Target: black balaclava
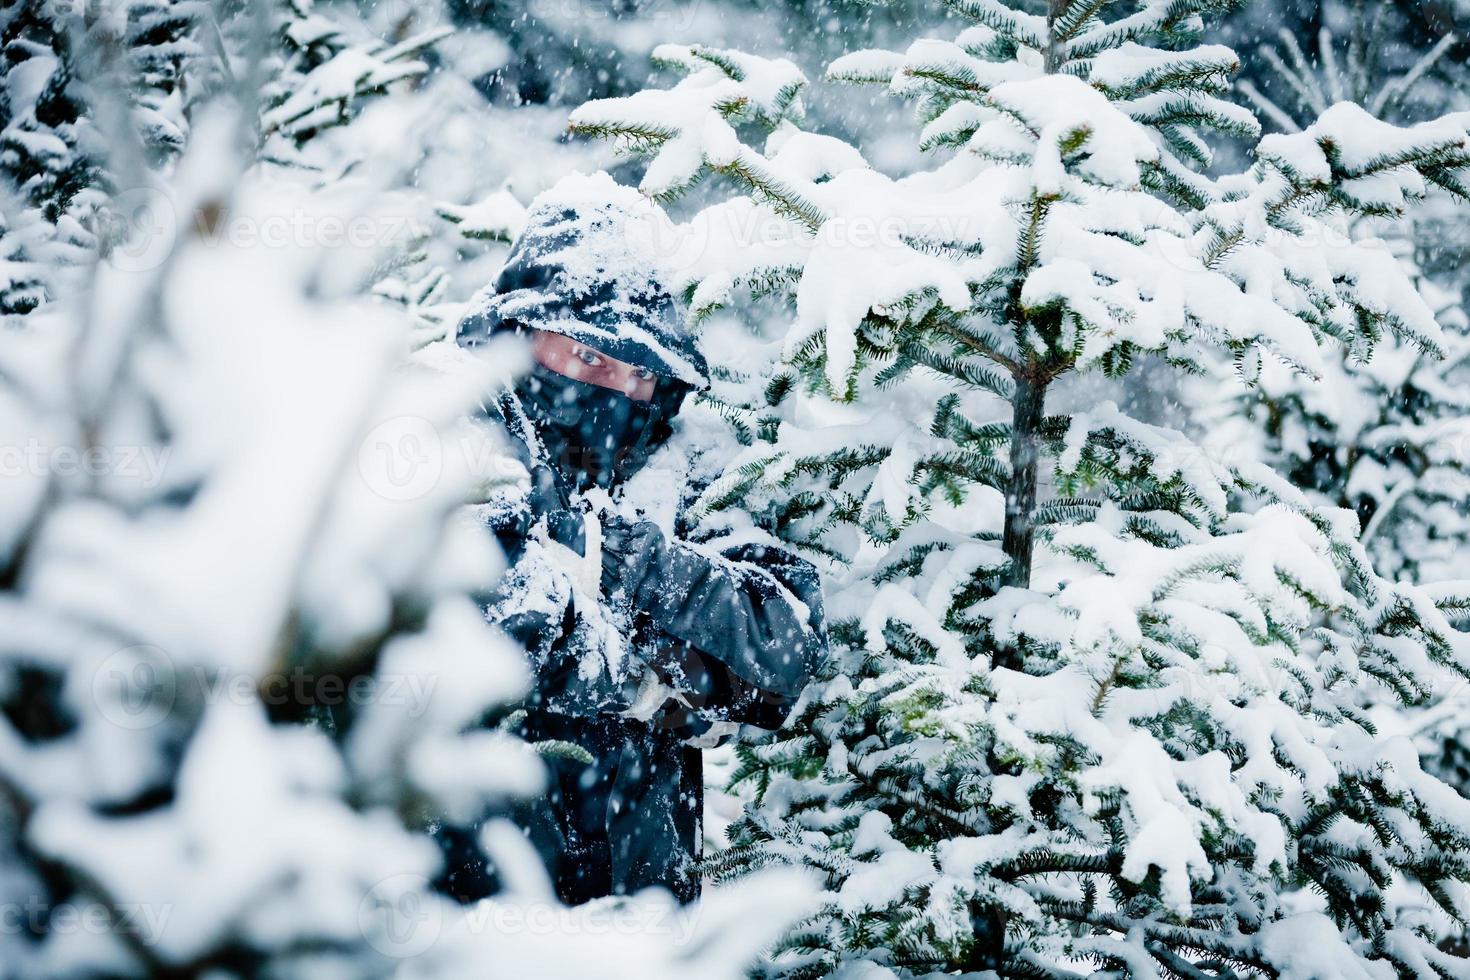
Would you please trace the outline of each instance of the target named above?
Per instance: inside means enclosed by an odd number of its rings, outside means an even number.
[[[658,377],[651,399],[637,402],[620,392],[567,377],[538,364],[515,386],[514,393],[541,441],[547,463],[580,492],[596,486],[607,490],[634,475],[672,434],[671,423],[690,387],[672,378]]]

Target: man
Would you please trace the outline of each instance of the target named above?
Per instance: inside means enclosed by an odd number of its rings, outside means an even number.
[[[487,616],[526,646],[536,680],[522,732],[530,742],[568,743],[590,754],[591,762],[549,752],[550,792],[522,815],[521,823],[546,860],[561,900],[571,903],[663,885],[683,902],[698,896],[702,806],[701,746],[712,744],[741,724],[777,728],[826,651],[820,597],[814,569],[768,542],[755,540],[692,543],[639,514],[622,489],[673,432],[672,423],[688,393],[708,385],[705,362],[679,318],[645,242],[658,215],[648,201],[602,174],[567,178],[536,201],[492,293],[479,298],[457,332],[460,345],[471,347],[510,331],[530,339],[535,366],[496,406],[532,474],[528,490],[480,509],[508,554],[512,566],[487,608]],[[488,893],[494,886],[467,832],[449,832],[448,890],[465,901]]]

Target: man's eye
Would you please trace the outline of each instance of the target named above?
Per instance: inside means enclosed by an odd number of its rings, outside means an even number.
[[[650,369],[639,367],[633,373],[636,378],[643,381],[653,380],[656,376]]]
[[[602,363],[601,359],[598,355],[587,349],[583,348],[574,348],[574,355],[585,364],[592,366],[597,366]]]

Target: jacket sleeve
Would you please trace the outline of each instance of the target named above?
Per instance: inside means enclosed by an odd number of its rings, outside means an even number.
[[[668,541],[654,523],[610,521],[603,528],[603,589],[613,603],[625,603],[648,634],[652,666],[671,678],[703,716],[773,728],[779,726],[827,652],[819,583],[814,567],[778,548],[743,544],[712,558],[682,543]]]

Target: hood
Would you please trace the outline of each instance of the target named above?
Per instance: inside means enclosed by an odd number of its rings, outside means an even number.
[[[515,243],[496,282],[473,299],[456,335],[460,346],[473,347],[504,331],[543,330],[570,336],[612,356],[700,390],[708,386],[707,365],[674,302],[661,265],[658,244],[673,234],[673,226],[657,205],[602,173],[568,176],[535,199],[528,210],[526,227]]]

